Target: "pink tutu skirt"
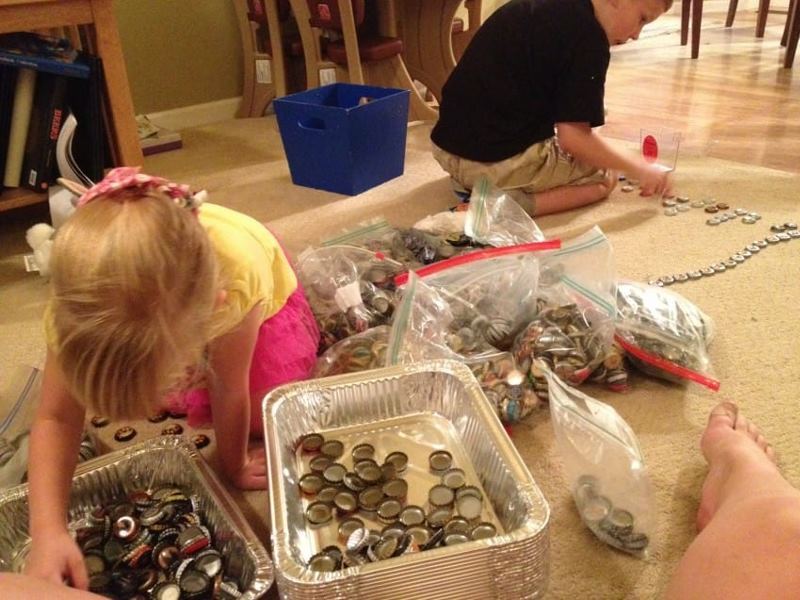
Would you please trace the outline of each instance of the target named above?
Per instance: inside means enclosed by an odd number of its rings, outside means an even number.
[[[250,436],[263,437],[261,403],[265,394],[279,385],[308,378],[314,369],[320,334],[317,324],[303,290],[298,281],[298,286],[281,310],[261,324],[252,358],[249,382],[251,403]],[[209,424],[212,420],[209,394],[207,388],[197,388],[173,395],[166,401],[170,410],[185,412],[190,426],[197,427]]]

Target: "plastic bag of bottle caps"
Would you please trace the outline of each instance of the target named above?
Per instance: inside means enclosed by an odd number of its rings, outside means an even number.
[[[613,408],[568,386],[545,366],[540,365],[550,389],[550,408],[557,447],[576,506],[583,522],[600,540],[617,549],[639,557],[646,557],[648,549],[652,544],[656,526],[656,514],[653,487],[635,434],[629,425]]]
[[[460,231],[441,235],[434,234],[413,228],[395,228],[382,218],[323,242],[323,246],[351,245],[367,249],[403,264],[406,269],[414,269],[483,247]]]
[[[382,325],[339,341],[325,351],[323,355],[318,358],[315,368],[314,377],[323,377],[346,373],[357,372],[383,367],[386,363],[386,353],[391,327]]]
[[[500,248],[489,248],[419,269],[416,273],[427,285],[458,297],[473,305],[481,316],[476,325],[488,343],[501,350],[508,350],[519,330],[527,324],[536,313],[539,270],[538,254],[545,250],[556,248],[560,245],[559,239]],[[397,280],[398,284],[403,284],[402,274]]]
[[[694,304],[679,294],[670,290],[633,281],[622,281],[617,284],[617,302],[616,339],[625,350],[630,361],[638,368],[649,375],[677,383],[695,382],[714,390],[719,389],[719,382],[714,377],[707,347],[713,336],[714,328],[712,320]]]
[[[349,246],[333,246],[306,250],[298,258],[298,276],[304,287],[321,332],[320,353],[338,341],[391,321],[396,302],[393,277],[405,269],[401,264],[365,249]]]
[[[468,361],[468,365],[477,379],[487,398],[495,408],[497,414],[503,424],[510,425],[516,423],[528,416],[541,403],[532,386],[531,380],[518,368],[512,355],[507,352],[503,352],[477,361]]]
[[[387,365],[411,363],[422,360],[448,358],[462,361],[466,358],[491,355],[498,351],[486,340],[486,319],[469,303],[459,297],[426,285],[413,271],[402,291],[402,299],[397,309],[391,332],[387,357]]]

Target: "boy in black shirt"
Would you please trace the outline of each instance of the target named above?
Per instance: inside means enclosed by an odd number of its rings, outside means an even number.
[[[642,28],[670,8],[673,0],[513,0],[492,14],[477,32],[443,88],[439,120],[431,133],[435,158],[451,176],[457,192],[467,192],[482,174],[504,189],[520,189],[528,193],[529,205],[524,207],[530,213],[539,215],[571,209],[604,199],[616,185],[616,170],[639,180],[643,196],[669,191],[669,175],[659,168],[618,152],[591,129],[604,123],[604,83],[610,57],[610,45],[637,39]]]

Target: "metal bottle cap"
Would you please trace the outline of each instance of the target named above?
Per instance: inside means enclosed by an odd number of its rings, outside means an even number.
[[[497,535],[496,527],[492,523],[486,522],[482,522],[475,526],[470,533],[470,539],[475,540],[487,539]]]
[[[364,459],[370,459],[374,458],[375,451],[374,447],[370,444],[366,443],[362,443],[353,447],[351,452],[351,456],[354,462]]]
[[[372,459],[362,459],[354,464],[354,470],[355,474],[368,484],[373,484],[378,482],[382,477],[382,472],[380,466]]]
[[[343,455],[344,451],[344,446],[342,442],[338,440],[328,440],[323,443],[320,448],[321,454],[330,458],[333,460],[337,459]]]
[[[332,572],[337,570],[339,565],[336,559],[327,553],[321,552],[316,554],[309,559],[308,567],[313,571],[322,572]]]
[[[421,547],[428,543],[431,538],[432,534],[431,530],[423,525],[415,525],[407,528],[406,533],[411,536],[412,536],[417,545]]]
[[[460,517],[454,517],[444,525],[445,536],[454,533],[461,533],[467,536],[472,528],[467,519]]]
[[[345,466],[339,463],[332,463],[327,466],[323,472],[323,476],[326,482],[333,484],[338,484],[342,483],[347,470]]]
[[[377,508],[378,517],[381,522],[388,523],[394,521],[400,513],[402,509],[402,504],[397,499],[389,498],[381,502]]]
[[[349,489],[357,493],[367,488],[368,484],[356,474],[352,472],[349,472],[345,474],[343,481],[344,485]]]
[[[360,519],[353,517],[347,517],[339,523],[338,530],[339,539],[345,543],[355,531],[364,528],[364,522]]]
[[[402,499],[406,498],[408,490],[408,483],[402,479],[394,479],[383,483],[382,490],[384,495],[393,498]]]
[[[336,486],[330,485],[323,486],[316,495],[316,500],[327,503],[333,503],[335,496],[340,492],[340,488]]]
[[[444,473],[441,478],[442,483],[451,489],[455,490],[462,487],[466,484],[466,475],[462,468],[451,468]]]
[[[399,538],[403,537],[406,533],[406,528],[403,524],[397,521],[388,524],[380,531],[381,539],[388,537],[392,537]]]
[[[342,490],[337,493],[334,498],[334,504],[337,510],[340,515],[346,515],[355,511],[358,507],[358,500],[356,494],[349,490]]]
[[[455,496],[453,490],[444,484],[439,484],[434,486],[429,490],[428,499],[432,507],[440,507],[449,506],[453,504]]]
[[[429,455],[429,466],[431,471],[439,473],[439,472],[443,472],[451,468],[453,460],[452,455],[447,450],[436,450]]]
[[[449,507],[438,507],[430,511],[427,516],[428,525],[433,528],[442,528],[452,517],[452,509]]]
[[[385,462],[392,464],[395,468],[397,473],[401,473],[405,470],[408,463],[408,456],[402,452],[397,451],[391,453],[386,457]]]
[[[312,472],[319,473],[323,473],[328,466],[333,463],[332,459],[324,455],[319,454],[310,459],[309,466]]]
[[[597,495],[587,499],[583,506],[579,508],[585,521],[591,523],[598,523],[604,519],[609,513],[611,510],[611,502],[604,496]]]
[[[319,452],[321,447],[324,442],[324,438],[321,434],[311,433],[302,437],[300,441],[300,445],[303,452],[312,453]]]
[[[370,512],[375,512],[384,496],[381,487],[373,486],[365,489],[358,494],[358,506],[363,510]]]
[[[462,533],[453,533],[449,534],[445,534],[444,539],[444,546],[450,546],[455,545],[463,543],[470,541],[468,536]]]
[[[463,486],[456,490],[456,499],[459,499],[463,496],[468,495],[473,496],[481,500],[483,499],[483,494],[479,487],[473,486]]]
[[[332,511],[330,505],[318,501],[310,504],[306,510],[306,519],[313,525],[321,525],[330,521],[332,517]]]
[[[409,505],[402,510],[398,517],[399,521],[408,527],[418,526],[424,523],[426,518],[424,510],[419,506],[413,505]]]
[[[322,477],[315,473],[307,473],[300,478],[299,483],[300,490],[307,495],[316,495],[322,488],[325,482]]]
[[[480,517],[482,510],[482,500],[476,496],[468,495],[464,495],[456,500],[456,509],[459,515],[464,518],[471,521]]]

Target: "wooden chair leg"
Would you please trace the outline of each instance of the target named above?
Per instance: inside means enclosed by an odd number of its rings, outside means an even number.
[[[725,25],[726,28],[732,27],[734,21],[737,8],[738,4],[738,0],[730,0]]]
[[[703,0],[692,0],[692,13],[691,17],[692,23],[692,39],[691,58],[694,59],[698,58],[699,54],[700,36],[701,24],[703,8]]]
[[[247,4],[246,0],[235,0],[233,2],[236,13],[242,41],[243,65],[243,81],[242,100],[236,116],[240,118],[245,118],[251,116],[252,102],[255,84],[254,56],[253,41],[250,23],[247,14]]]
[[[767,19],[769,10],[770,0],[759,0],[758,16],[757,21],[755,34],[757,38],[763,38],[764,36]]]
[[[797,0],[790,0],[787,17],[780,45],[786,48],[788,41],[791,27],[791,23],[793,12],[797,3]]]
[[[682,0],[681,11],[681,45],[684,46],[688,44],[689,25],[689,21],[691,9],[691,0]]]
[[[798,38],[800,38],[800,1],[793,0],[790,12],[787,18],[787,23],[789,27],[786,52],[784,60],[784,68],[792,68],[798,43]]]

